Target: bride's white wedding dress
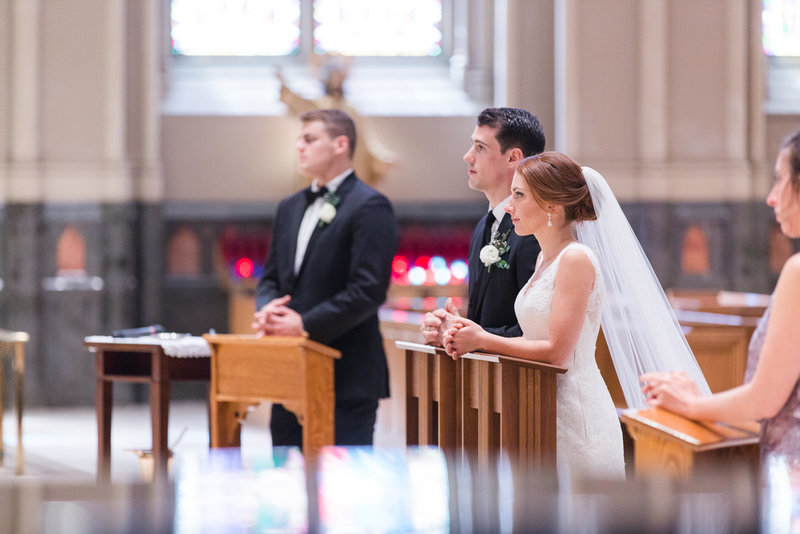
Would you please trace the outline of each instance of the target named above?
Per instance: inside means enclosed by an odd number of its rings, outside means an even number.
[[[595,361],[595,348],[600,326],[603,293],[598,262],[592,250],[580,243],[571,243],[560,252],[550,265],[537,268],[535,273],[519,293],[515,303],[515,311],[525,339],[547,339],[549,335],[549,321],[558,265],[564,252],[569,249],[577,249],[586,254],[594,267],[596,276],[578,341],[573,353],[566,365],[567,372],[557,377],[557,469],[559,474],[577,478],[619,479],[625,477],[623,444],[620,424],[615,407]]]

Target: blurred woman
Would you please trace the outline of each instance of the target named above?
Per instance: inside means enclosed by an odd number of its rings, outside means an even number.
[[[682,373],[648,373],[641,376],[642,390],[651,406],[664,408],[693,419],[729,422],[761,420],[760,446],[762,458],[773,453],[785,455],[790,462],[800,464],[800,330],[797,319],[800,314],[800,254],[795,254],[785,263],[769,304],[750,341],[746,378],[744,385],[710,396],[700,394],[694,381]],[[767,204],[772,207],[782,232],[790,238],[800,238],[800,129],[786,138],[781,147],[774,169],[774,182],[767,198]]]

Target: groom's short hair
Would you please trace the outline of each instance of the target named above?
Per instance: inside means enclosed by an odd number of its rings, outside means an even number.
[[[357,137],[355,124],[351,116],[339,109],[316,109],[301,114],[299,118],[302,123],[318,121],[322,122],[329,137],[334,139],[340,136],[346,136],[349,142],[349,156],[352,160],[355,150]]]
[[[486,108],[479,114],[477,122],[479,126],[488,126],[492,128],[497,128],[496,138],[503,153],[512,148],[519,148],[525,157],[533,156],[542,152],[545,146],[545,137],[542,126],[537,117],[524,109],[504,107],[494,108]]]

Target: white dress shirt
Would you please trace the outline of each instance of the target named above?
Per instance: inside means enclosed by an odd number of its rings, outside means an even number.
[[[308,244],[315,228],[318,223],[320,211],[325,202],[324,197],[318,197],[308,206],[306,210],[298,231],[296,253],[294,267],[294,272],[296,276],[299,272]],[[348,176],[353,172],[352,167],[341,174],[329,181],[326,185],[329,192],[334,193],[344,180]],[[311,186],[311,191],[317,192],[320,187],[315,179]]]

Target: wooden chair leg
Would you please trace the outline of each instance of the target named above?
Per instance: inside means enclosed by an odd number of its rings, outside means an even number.
[[[25,367],[24,346],[20,343],[15,348],[14,371],[14,387],[16,399],[15,398],[17,421],[17,443],[16,466],[16,474],[21,475],[24,469],[23,430],[24,388]]]

